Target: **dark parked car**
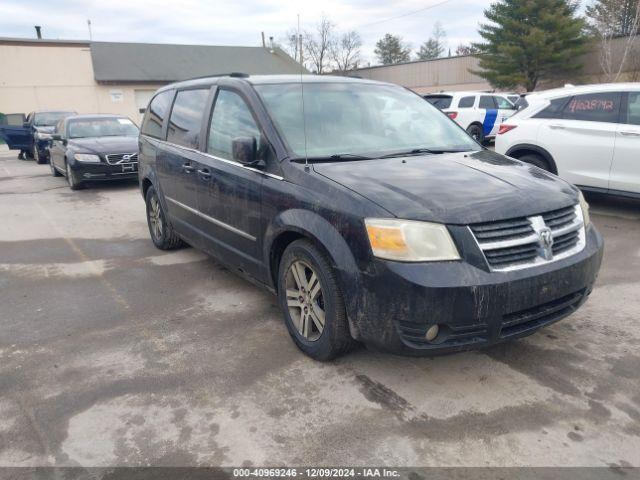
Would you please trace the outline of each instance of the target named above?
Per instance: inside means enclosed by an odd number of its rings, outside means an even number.
[[[65,175],[72,190],[80,188],[88,181],[101,181],[137,178],[138,158],[138,127],[128,118],[115,115],[78,115],[67,117],[59,121],[52,136],[53,140],[50,149],[51,160],[50,165],[51,171],[54,176]]]
[[[41,164],[48,162],[48,152],[47,148],[50,144],[51,139],[50,136],[59,120],[67,116],[76,114],[75,112],[63,111],[43,111],[39,112],[32,112],[25,118],[24,114],[6,114],[7,122],[5,126],[0,123],[0,138],[3,138],[11,150],[20,150],[20,158],[30,158]]]
[[[327,360],[345,351],[356,341],[389,351],[411,354],[457,351],[524,336],[575,311],[589,296],[601,263],[603,241],[589,220],[588,207],[577,189],[550,173],[484,149],[429,102],[401,87],[371,81],[325,76],[231,76],[181,82],[159,89],[147,108],[140,137],[140,186],[147,205],[147,218],[152,240],[159,249],[174,248],[184,241],[213,255],[236,271],[277,293],[289,333],[300,349],[316,359]]]

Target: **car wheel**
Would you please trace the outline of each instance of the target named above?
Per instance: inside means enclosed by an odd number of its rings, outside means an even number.
[[[348,351],[355,343],[350,334],[344,303],[335,272],[324,253],[307,240],[297,240],[287,247],[281,259],[278,274],[278,294],[280,306],[283,311],[287,328],[296,345],[307,355],[317,360],[324,361],[330,360]]]
[[[83,187],[82,183],[78,181],[70,167],[68,162],[66,162],[66,178],[68,183],[71,190],[78,190],[82,188]]]
[[[467,129],[467,133],[472,137],[479,143],[482,145],[485,141],[482,127],[480,125],[476,124],[471,124]]]
[[[33,157],[37,164],[41,164],[45,163],[43,157],[41,157],[39,150],[36,145],[33,150]]]
[[[49,163],[52,176],[57,177],[61,176],[60,172],[56,169],[51,159]]]
[[[520,157],[519,158],[520,161],[534,165],[542,169],[550,172],[551,170],[550,166],[546,159],[539,155],[535,154],[527,154]]]
[[[170,224],[166,220],[166,216],[155,189],[152,185],[147,191],[145,199],[146,205],[147,220],[150,233],[153,242],[156,247],[162,250],[170,250],[182,246],[183,242],[175,232]]]

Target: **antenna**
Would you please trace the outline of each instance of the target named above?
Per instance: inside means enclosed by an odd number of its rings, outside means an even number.
[[[307,134],[306,122],[305,103],[304,96],[304,92],[303,71],[304,67],[302,61],[302,50],[300,53],[300,79],[301,93],[302,105],[303,125],[304,139],[305,161],[305,169],[307,172],[309,168],[308,159]],[[300,40],[300,44],[302,47],[302,35],[300,29],[300,14],[297,15],[298,36]]]

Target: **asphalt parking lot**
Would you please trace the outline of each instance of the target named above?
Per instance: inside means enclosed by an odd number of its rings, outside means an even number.
[[[528,338],[478,352],[418,359],[374,353],[362,348],[333,363],[319,364],[301,354],[288,337],[274,297],[233,275],[193,248],[163,253],[152,246],[146,226],[143,203],[135,183],[100,185],[76,192],[69,191],[64,179],[51,177],[48,166],[17,160],[13,153],[0,153],[0,466],[68,465],[357,465],[464,466],[640,466],[640,202],[591,197],[592,218],[606,239],[605,259],[597,285],[588,303],[576,314]]]

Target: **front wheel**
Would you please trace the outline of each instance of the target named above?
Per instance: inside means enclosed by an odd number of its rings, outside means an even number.
[[[45,158],[41,155],[38,147],[36,146],[34,146],[33,152],[33,156],[37,164],[44,164],[45,162]]]
[[[167,222],[165,213],[155,189],[152,185],[147,191],[145,196],[147,220],[150,233],[153,242],[156,247],[162,250],[170,250],[182,246],[183,242],[173,229],[171,225]]]
[[[79,181],[77,179],[75,175],[71,169],[68,162],[66,162],[66,178],[68,183],[71,190],[78,190],[82,188],[83,184]]]
[[[519,158],[520,161],[534,165],[542,169],[550,172],[551,170],[549,164],[542,156],[535,154],[526,154]]]
[[[355,343],[350,334],[344,303],[335,272],[324,253],[307,240],[297,240],[287,247],[280,262],[278,277],[278,297],[288,331],[298,348],[312,358],[322,361],[330,360],[348,351]]]
[[[57,177],[61,176],[60,172],[56,169],[54,165],[52,160],[50,158],[49,166],[50,164],[50,169],[52,176]]]

